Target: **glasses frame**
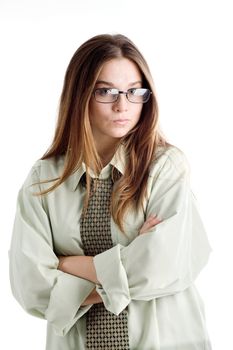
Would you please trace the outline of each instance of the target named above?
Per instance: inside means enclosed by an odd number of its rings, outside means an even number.
[[[136,102],[130,101],[128,95],[130,90],[133,90],[133,88],[131,88],[126,91],[119,90],[116,88],[108,88],[110,89],[104,88],[98,88],[93,91],[93,95],[95,99],[96,102],[106,104],[114,103],[118,101],[119,97],[120,93],[121,94],[125,95],[127,99],[130,103],[139,104],[143,104],[148,102],[152,93],[148,88],[134,88],[137,89],[143,89],[148,91],[149,92],[147,100],[142,102]],[[100,101],[96,99],[96,91],[101,90],[103,89],[109,90],[113,90],[113,89],[118,91],[118,94],[116,94],[116,99],[113,101],[106,102]]]

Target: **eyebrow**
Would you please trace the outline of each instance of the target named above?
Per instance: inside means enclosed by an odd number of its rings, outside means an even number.
[[[95,83],[98,84],[103,84],[113,87],[116,85],[111,82],[110,82],[103,80],[99,80]],[[138,81],[133,82],[129,84],[127,85],[129,86],[133,86],[138,84],[142,84],[142,81],[140,80]]]

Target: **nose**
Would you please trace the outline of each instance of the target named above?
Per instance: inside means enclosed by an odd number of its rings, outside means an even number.
[[[119,94],[117,101],[114,103],[113,104],[113,110],[117,112],[123,112],[128,110],[128,104],[129,102],[125,94]]]

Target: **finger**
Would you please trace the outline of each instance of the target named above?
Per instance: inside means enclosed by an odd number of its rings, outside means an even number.
[[[151,214],[147,219],[146,221],[152,221],[156,219],[158,219],[158,218],[157,214]]]
[[[153,220],[154,224],[155,222],[156,224],[161,222],[162,220],[161,219],[157,217],[158,218],[154,218]]]
[[[156,218],[152,220],[147,224],[147,229],[149,229],[155,226],[161,222],[163,220],[161,220],[157,218]]]
[[[144,223],[140,230],[140,234],[144,233],[151,229],[153,227],[163,221],[155,215],[151,214]]]
[[[152,216],[148,221],[150,223],[156,223],[161,222],[161,219],[160,218],[156,216]]]
[[[147,220],[150,220],[156,218],[158,216],[156,214],[152,214],[148,216]]]

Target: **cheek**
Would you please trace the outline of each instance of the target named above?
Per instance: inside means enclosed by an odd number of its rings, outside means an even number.
[[[107,109],[106,105],[102,104],[94,105],[91,103],[89,107],[89,113],[90,123],[100,122],[99,121],[104,119],[110,113],[107,110]]]
[[[135,106],[135,108],[133,112],[134,118],[135,116],[135,121],[139,121],[139,120],[141,116],[142,108],[141,106],[139,107],[140,106]]]

